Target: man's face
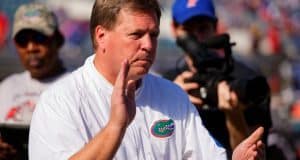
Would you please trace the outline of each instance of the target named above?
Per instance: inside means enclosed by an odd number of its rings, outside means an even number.
[[[121,63],[124,59],[128,59],[130,66],[128,77],[130,79],[136,80],[139,79],[148,72],[155,58],[156,52],[157,43],[157,39],[159,34],[159,20],[154,12],[133,12],[127,9],[122,9],[119,14],[117,22],[115,26],[112,30],[108,31],[108,35],[106,41],[106,45],[105,49],[108,54],[108,61],[112,63],[110,70],[112,70],[116,76],[119,71]]]
[[[208,38],[216,34],[216,30],[214,22],[211,20],[207,20],[209,19],[199,17],[195,17],[188,21],[183,24],[182,26],[185,31],[197,37],[198,41],[203,41]]]
[[[26,70],[30,72],[32,77],[35,78],[41,79],[42,78],[46,78],[45,76],[49,74],[53,69],[53,68],[57,66],[58,58],[58,49],[56,43],[53,42],[56,41],[52,38],[54,37],[48,37],[38,32],[31,30],[23,30],[18,33],[15,37],[15,42],[16,48],[22,63]]]

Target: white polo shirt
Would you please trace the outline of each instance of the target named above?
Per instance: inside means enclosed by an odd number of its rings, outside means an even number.
[[[151,75],[146,75],[142,80],[142,84],[136,92],[136,115],[133,121],[127,129],[124,137],[114,159],[137,160],[180,160],[184,159],[203,160],[222,160],[226,159],[226,155],[225,150],[217,145],[202,124],[201,120],[196,109],[190,102],[185,92],[171,82]],[[31,160],[65,160],[78,151],[94,137],[108,122],[110,111],[111,96],[113,87],[107,80],[96,71],[93,62],[94,56],[90,56],[86,61],[84,65],[65,79],[55,84],[43,93],[34,113],[30,129],[29,148],[29,156]]]

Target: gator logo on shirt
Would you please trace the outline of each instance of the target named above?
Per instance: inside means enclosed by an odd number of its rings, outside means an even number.
[[[160,138],[164,138],[168,137],[172,135],[175,129],[175,124],[173,120],[171,119],[167,120],[159,120],[155,122],[154,123],[151,128],[151,134],[156,137]]]

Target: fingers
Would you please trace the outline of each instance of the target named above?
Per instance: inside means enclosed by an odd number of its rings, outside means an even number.
[[[192,90],[197,89],[200,87],[198,83],[196,82],[187,82],[187,80],[191,79],[194,75],[194,73],[189,71],[186,71],[182,73],[179,76],[178,75],[174,81],[177,85],[179,85],[182,89],[188,93]],[[194,96],[190,94],[189,93],[189,98],[190,100],[193,104],[201,106],[203,102],[201,99],[201,98]]]
[[[185,79],[189,79],[193,77],[194,75],[194,73],[189,71],[185,71],[183,72],[182,72],[180,76],[181,76],[181,78]]]
[[[128,80],[128,76],[129,68],[128,60],[124,60],[121,65],[120,70],[116,79],[114,86],[113,92],[111,98],[111,113],[110,117],[109,124],[123,128],[128,126],[133,119],[135,115],[136,111],[135,110],[135,94],[136,82],[133,80]]]
[[[127,84],[126,80],[129,69],[128,59],[127,61],[127,59],[123,61],[121,65],[120,71],[115,82],[115,88],[120,92],[116,92],[122,95],[124,95],[125,94],[126,82]]]
[[[229,109],[231,108],[230,101],[231,97],[230,90],[229,86],[226,81],[223,81],[218,84],[218,104],[219,102],[218,106],[222,108],[219,109]]]
[[[230,105],[234,108],[238,106],[238,98],[236,93],[234,92],[230,92]]]
[[[219,83],[218,86],[218,94],[223,97],[224,97],[223,99],[228,101],[229,99],[230,101],[230,88],[226,81],[223,81]]]
[[[261,143],[263,142],[259,140],[256,144],[254,144],[250,147],[248,151],[250,153],[248,153],[249,155],[249,159],[254,160],[264,160],[266,159],[265,154],[265,148],[263,143]]]
[[[246,139],[235,148],[233,153],[232,158],[234,160],[247,160],[251,159],[256,160],[265,160],[265,150],[264,145],[260,139],[261,138],[264,131],[264,129],[263,127],[259,127]]]
[[[200,98],[190,95],[189,94],[189,98],[192,103],[198,106],[200,106],[204,103],[203,102]]]
[[[254,160],[255,158],[255,156],[256,158],[258,154],[256,144],[252,145],[248,151],[250,153],[248,153],[251,160],[252,158]]]
[[[186,71],[177,76],[175,80],[173,81],[178,84],[179,82],[179,84],[183,83],[189,79],[191,79],[193,76],[195,74],[189,71]]]
[[[198,83],[190,82],[192,83],[186,83],[182,85],[181,86],[182,89],[186,91],[188,91],[199,88],[199,87]]]
[[[178,76],[176,78],[174,81],[176,84],[180,86],[183,90],[187,92],[188,91],[190,90],[199,88],[199,84],[195,82],[187,82],[188,80],[192,78],[194,74],[192,72],[186,71],[184,72]]]
[[[244,139],[245,143],[247,143],[249,145],[257,144],[258,140],[259,142],[262,136],[264,131],[264,128],[262,127],[260,127],[258,128],[245,140]]]
[[[227,83],[226,81],[223,81],[218,84],[218,103],[221,110],[231,110],[237,107],[238,107],[238,98],[235,92],[231,91],[230,87]]]
[[[191,90],[199,88],[199,84],[196,82],[186,82],[194,76],[194,73],[193,73],[189,71],[186,71],[182,73],[178,76],[176,78],[174,81],[176,84],[180,86],[183,90],[187,92]]]
[[[258,141],[257,143],[257,147],[258,155],[256,159],[258,160],[262,160],[266,159],[265,146],[262,142],[263,141]]]
[[[265,158],[266,154],[265,156],[265,145],[263,144],[261,140],[260,140],[255,144],[253,144],[250,148],[249,153],[250,151],[250,159],[257,160],[265,160],[266,156]]]

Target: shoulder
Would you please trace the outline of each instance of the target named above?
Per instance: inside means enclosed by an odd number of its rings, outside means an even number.
[[[196,109],[192,103],[190,101],[186,92],[182,90],[179,86],[174,83],[173,82],[163,78],[154,76],[152,75],[148,75],[143,79],[145,84],[143,85],[141,95],[138,101],[142,103],[147,103],[151,105],[151,106],[154,110],[158,110],[162,112],[167,113],[174,116],[175,115],[183,118],[188,115],[196,115],[198,114]],[[193,113],[195,114],[190,114]]]
[[[173,102],[178,101],[178,103],[189,103],[189,100],[186,92],[182,90],[183,89],[171,81],[161,77],[158,77],[150,74],[146,76],[144,80],[145,80],[146,85],[145,86],[149,93],[150,91],[152,94],[159,95],[165,99],[169,99],[173,101]]]
[[[252,66],[239,59],[234,59],[234,66],[233,75],[244,77],[250,77],[257,76],[264,77],[260,69],[253,67],[253,63]]]
[[[26,71],[19,73],[15,73],[8,76],[2,80],[1,84],[6,82],[11,81],[23,80],[29,73]]]
[[[56,81],[45,90],[42,94],[39,102],[44,103],[48,103],[56,102],[61,104],[66,103],[71,103],[71,102],[75,104],[79,99],[81,97],[80,92],[80,88],[82,88],[80,79],[78,78],[83,76],[80,74],[82,73],[81,68],[78,69],[65,75]]]
[[[258,73],[258,72],[254,70],[241,61],[237,60],[235,60],[234,63],[234,72],[236,72],[240,74],[242,73],[249,74],[253,74],[257,75]]]
[[[232,73],[231,74],[232,77],[234,77],[234,79],[246,80],[250,82],[251,80],[254,84],[254,82],[258,85],[262,87],[267,90],[269,90],[269,83],[268,85],[267,79],[263,74],[257,71],[252,69],[243,63],[238,61],[235,61],[234,65],[234,69]]]
[[[67,124],[70,125],[74,125],[77,121],[80,116],[80,112],[82,108],[82,100],[86,99],[82,95],[83,90],[78,89],[82,87],[81,82],[79,82],[78,77],[82,77],[82,71],[80,66],[80,68],[72,72],[51,84],[41,95],[36,106],[34,111],[33,116],[31,123],[35,127],[43,125],[46,123],[53,125],[57,121],[65,124],[56,124],[59,125],[63,125]]]
[[[146,77],[146,82],[151,85],[156,87],[157,88],[165,89],[170,90],[181,92],[183,91],[180,87],[171,81],[162,77],[157,76],[149,74]]]
[[[16,85],[21,84],[22,84],[23,81],[24,83],[25,77],[26,77],[28,73],[26,71],[21,73],[16,73],[9,76],[2,80],[2,82],[0,84],[0,89],[7,88],[16,87]]]

